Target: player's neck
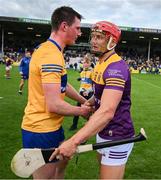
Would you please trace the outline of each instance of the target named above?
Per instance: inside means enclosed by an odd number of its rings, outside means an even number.
[[[65,45],[63,41],[62,42],[62,37],[61,37],[57,34],[53,32],[52,32],[50,36],[50,39],[54,40],[57,44],[58,42],[58,44],[61,48],[62,53],[65,47]]]
[[[113,50],[109,51],[102,56],[100,57],[99,62],[100,63],[101,63],[106,60],[113,54],[115,53],[115,52],[114,48]]]

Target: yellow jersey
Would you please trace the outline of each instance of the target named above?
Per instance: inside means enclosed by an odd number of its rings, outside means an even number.
[[[33,132],[39,132],[37,133],[45,132],[49,132],[58,130],[61,126],[62,125],[64,116],[53,113],[48,112],[47,106],[46,106],[44,94],[42,86],[43,83],[60,83],[61,85],[61,95],[62,99],[64,99],[67,82],[67,77],[64,58],[60,47],[56,42],[51,39],[47,39],[49,40],[41,44],[38,49],[36,49],[32,56],[30,63],[29,73],[28,96],[28,101],[27,105],[25,109],[25,112],[22,123],[22,129],[27,130]]]
[[[90,68],[86,69],[83,69],[83,70],[80,74],[81,81],[80,90],[79,89],[80,92],[83,91],[93,92],[92,83],[92,76],[93,70]]]

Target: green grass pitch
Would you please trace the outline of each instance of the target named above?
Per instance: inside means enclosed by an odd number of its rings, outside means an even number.
[[[133,74],[132,77],[132,116],[134,124],[137,135],[141,127],[143,127],[147,133],[148,139],[146,142],[136,143],[133,150],[126,167],[125,179],[161,179],[161,139],[160,141],[161,133],[161,75],[137,74]],[[0,179],[16,179],[18,178],[11,172],[10,167],[10,162],[13,156],[21,147],[21,131],[20,127],[24,109],[27,101],[27,84],[25,84],[24,92],[22,96],[18,94],[18,89],[20,78],[17,66],[12,68],[11,75],[12,78],[8,80],[4,78],[5,67],[2,65],[0,65],[0,133]],[[98,166],[95,152],[90,152],[79,155],[78,163],[76,166],[76,156],[71,160],[66,170],[65,179],[98,179]],[[68,80],[78,91],[79,87],[79,83],[76,79],[79,77],[79,73],[72,70],[68,70]],[[72,117],[66,117],[63,126],[65,130],[66,138],[70,137],[74,132],[67,131],[72,123]],[[79,124],[80,129],[86,121],[80,117]],[[68,99],[65,99],[72,104],[76,104],[75,102]],[[91,143],[95,141],[94,137],[87,142]]]

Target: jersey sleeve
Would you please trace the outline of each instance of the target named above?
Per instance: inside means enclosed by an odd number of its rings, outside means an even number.
[[[40,69],[42,83],[61,83],[61,77],[64,73],[65,69],[64,71],[63,57],[62,57],[59,55],[55,55],[55,57],[52,53],[52,55],[47,55],[43,58],[42,62],[39,67]]]
[[[127,80],[129,75],[127,66],[123,63],[120,61],[121,62],[116,62],[109,65],[106,69],[103,75],[103,79],[105,84],[105,89],[111,89],[123,91],[125,86],[125,84]]]

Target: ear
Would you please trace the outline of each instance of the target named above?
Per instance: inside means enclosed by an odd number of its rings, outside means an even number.
[[[61,31],[66,32],[68,27],[68,26],[67,22],[63,21],[60,26],[60,30],[63,30]]]

